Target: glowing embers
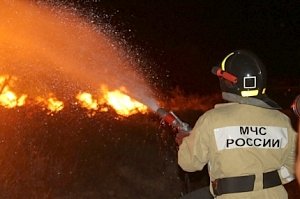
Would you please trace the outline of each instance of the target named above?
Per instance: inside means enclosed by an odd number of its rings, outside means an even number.
[[[4,75],[0,76],[0,106],[2,106],[6,108],[14,108],[19,106],[23,106],[27,97],[28,96],[23,94],[18,97],[16,93],[12,91],[10,87],[14,82],[17,79],[14,77],[12,77],[8,75]]]

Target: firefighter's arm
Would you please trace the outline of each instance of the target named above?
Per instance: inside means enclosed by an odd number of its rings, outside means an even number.
[[[297,142],[298,137],[297,133],[293,131],[292,127],[290,130],[293,132],[291,135],[289,140],[290,144],[290,149],[286,155],[285,162],[284,160],[284,164],[281,168],[279,174],[280,172],[281,179],[283,184],[289,183],[290,182],[295,179],[295,167]]]
[[[181,145],[184,138],[190,135],[190,132],[178,132],[176,135],[175,140],[179,147]]]
[[[204,113],[197,121],[195,126],[190,133],[190,135],[182,139],[182,143],[179,147],[178,156],[178,164],[180,165],[182,169],[186,171],[191,172],[197,171],[202,169],[208,161],[208,147],[209,143],[208,128],[208,123],[206,117]]]

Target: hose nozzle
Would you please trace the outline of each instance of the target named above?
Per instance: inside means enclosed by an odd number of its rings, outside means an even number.
[[[178,131],[179,132],[184,132],[189,133],[191,131],[191,127],[187,123],[183,122],[171,111],[169,111],[169,112],[162,108],[158,108],[156,112],[160,118],[162,122],[166,123],[167,124],[173,128],[173,129]]]

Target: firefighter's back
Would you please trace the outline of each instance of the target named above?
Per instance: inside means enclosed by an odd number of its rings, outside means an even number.
[[[223,188],[214,191],[225,192],[220,194],[219,198],[278,198],[282,199],[287,198],[287,193],[281,183],[285,183],[292,179],[290,173],[292,173],[294,162],[292,149],[294,145],[296,134],[292,128],[288,117],[277,110],[236,103],[230,103],[225,105],[221,105],[206,113],[206,116],[210,121],[211,130],[209,135],[211,143],[209,159],[210,175],[213,180],[222,179],[217,182]],[[233,187],[231,186],[236,186],[236,193]]]

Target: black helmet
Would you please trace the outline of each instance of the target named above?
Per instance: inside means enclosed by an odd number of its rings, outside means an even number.
[[[265,93],[266,89],[267,74],[264,65],[261,61],[256,55],[251,52],[244,50],[237,50],[227,55],[223,60],[220,67],[214,67],[212,72],[218,76],[220,81],[220,85],[222,92],[230,93],[238,95],[242,97],[252,97],[260,99],[264,101],[268,104],[273,107],[279,107],[277,104],[267,97]]]

